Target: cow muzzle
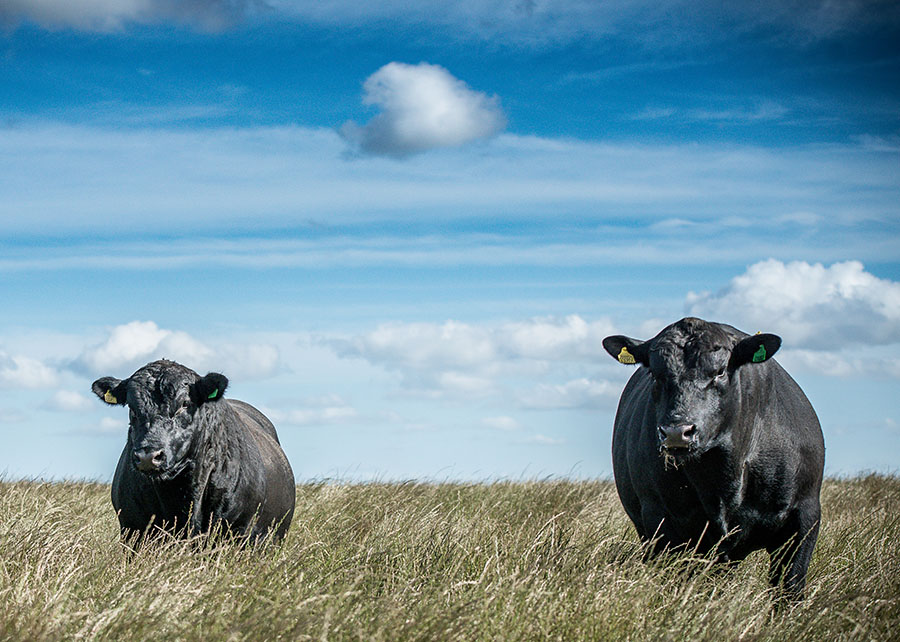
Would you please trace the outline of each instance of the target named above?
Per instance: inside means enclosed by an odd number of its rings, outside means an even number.
[[[660,442],[660,450],[688,449],[696,445],[697,441],[697,433],[695,424],[684,424],[675,426],[663,425],[658,426],[658,434]]]
[[[159,473],[164,467],[166,463],[166,456],[164,450],[160,449],[144,448],[134,449],[132,455],[133,463],[138,470],[145,473]]]

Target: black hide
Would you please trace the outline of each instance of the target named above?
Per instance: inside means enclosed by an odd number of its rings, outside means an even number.
[[[713,550],[722,562],[741,560],[757,548],[770,552],[770,582],[799,597],[819,530],[820,510],[819,496],[824,466],[824,440],[816,414],[801,389],[779,364],[770,358],[781,344],[780,338],[770,334],[750,336],[729,326],[689,317],[667,327],[646,343],[621,336],[607,337],[602,344],[618,361],[638,365],[621,396],[615,420],[612,449],[615,480],[619,496],[642,541],[651,542],[650,555],[666,549],[694,549],[703,554]]]
[[[108,377],[97,380],[92,387],[95,394],[110,405],[127,405],[129,409],[129,433],[112,482],[112,501],[123,536],[140,535],[150,526],[160,527],[181,537],[207,532],[217,524],[230,534],[255,540],[270,535],[280,540],[288,530],[294,510],[295,484],[292,470],[278,440],[274,426],[263,414],[245,402],[222,398],[228,383],[224,376],[213,372],[204,377],[177,363],[163,360],[150,363],[123,381]]]

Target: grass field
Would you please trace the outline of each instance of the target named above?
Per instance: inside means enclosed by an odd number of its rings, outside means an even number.
[[[198,550],[175,540],[155,543],[131,557],[124,555],[106,485],[89,483],[0,482],[0,640],[276,640],[893,640],[900,639],[900,477],[873,476],[827,481],[823,490],[823,526],[810,571],[806,601],[775,612],[766,582],[767,558],[759,551],[732,572],[686,556],[646,564],[611,482],[536,481],[483,484],[426,483],[306,484],[297,487],[297,511],[284,545],[251,550],[225,545]]]

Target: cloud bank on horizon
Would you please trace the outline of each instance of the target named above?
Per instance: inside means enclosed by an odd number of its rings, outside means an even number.
[[[266,380],[286,372],[283,354],[294,350],[298,341],[346,361],[362,360],[381,372],[400,374],[398,391],[435,398],[475,399],[506,394],[509,381],[520,387],[512,396],[520,407],[536,409],[613,405],[618,397],[615,373],[601,344],[603,337],[624,332],[646,340],[674,320],[643,319],[624,325],[610,317],[586,319],[576,313],[563,317],[541,317],[502,322],[471,323],[454,320],[437,323],[395,321],[381,324],[361,334],[321,333],[286,334],[276,343],[204,343],[183,330],[161,328],[154,321],[134,321],[109,328],[99,341],[82,338],[84,346],[78,355],[58,356],[53,363],[31,354],[0,352],[0,387],[11,389],[45,388],[57,385],[67,371],[85,380],[104,375],[125,376],[146,363],[162,357],[178,361],[198,371],[217,370],[232,372],[239,381]],[[758,330],[780,334],[785,341],[779,357],[801,371],[840,377],[869,373],[900,379],[900,282],[876,278],[855,261],[827,265],[769,259],[752,265],[716,293],[687,293],[684,299],[684,313],[727,323],[751,333]],[[296,422],[304,425],[356,417],[337,393],[310,401],[313,409],[332,408],[332,414],[293,414]],[[613,375],[614,379],[564,378],[573,367],[596,368],[595,374]],[[873,361],[860,359],[855,368],[846,358],[865,354],[881,354],[882,371],[873,370]],[[75,390],[57,400],[56,407],[75,406]],[[843,358],[844,367],[821,368],[823,363],[838,363]],[[292,424],[290,412],[283,419]]]

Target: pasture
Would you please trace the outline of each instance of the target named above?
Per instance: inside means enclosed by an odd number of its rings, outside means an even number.
[[[685,555],[646,564],[611,481],[532,481],[485,483],[309,483],[298,485],[295,519],[283,545],[251,550],[224,544],[199,548],[173,540],[155,542],[131,557],[124,554],[106,485],[95,483],[0,482],[0,640],[14,640],[630,640],[896,640],[900,629],[900,477],[872,475],[858,478],[826,480],[822,493],[823,525],[810,570],[806,601],[774,612],[766,578],[767,556],[759,551],[733,571]]]

